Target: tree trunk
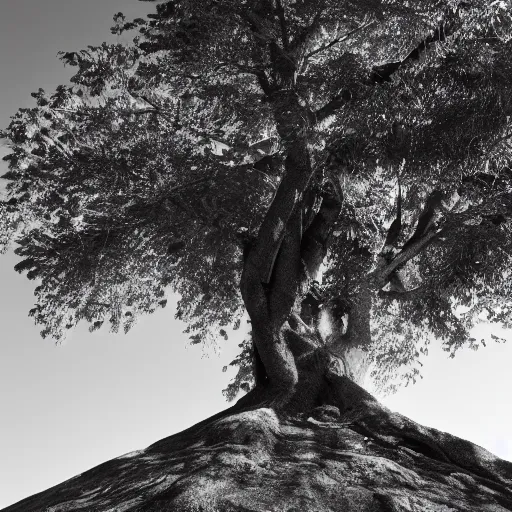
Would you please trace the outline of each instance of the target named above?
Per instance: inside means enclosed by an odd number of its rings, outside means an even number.
[[[369,280],[361,279],[353,286],[351,306],[340,319],[339,313],[326,307],[321,311],[320,299],[314,294],[315,280],[326,254],[331,231],[340,213],[342,202],[340,193],[325,176],[313,176],[314,170],[309,153],[308,142],[311,136],[310,117],[304,103],[292,89],[275,93],[272,99],[274,103],[276,122],[286,153],[284,174],[272,203],[261,225],[257,239],[246,256],[241,281],[241,293],[252,324],[253,341],[268,378],[258,383],[255,395],[262,397],[265,405],[272,404],[274,409],[298,412],[302,409],[326,404],[329,392],[326,377],[331,374],[344,375],[362,384],[368,368],[368,359],[365,351],[370,342],[370,315],[373,291]],[[327,338],[321,334],[319,327],[321,317],[330,321],[334,333]]]

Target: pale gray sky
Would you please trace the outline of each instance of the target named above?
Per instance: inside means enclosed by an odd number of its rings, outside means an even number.
[[[100,331],[90,335],[85,326],[77,330],[64,345],[56,347],[51,340],[42,340],[27,313],[33,305],[34,283],[14,272],[15,256],[11,252],[0,259],[0,509],[124,453],[141,448],[187,427],[227,407],[221,392],[231,376],[220,371],[236,354],[240,336],[221,343],[223,355],[203,358],[201,347],[187,347],[187,337],[181,333],[184,325],[174,320],[174,301],[170,300],[167,308],[145,318],[127,335],[114,335]],[[113,14],[121,11],[131,18],[152,10],[153,5],[130,0],[0,0],[0,126],[5,127],[18,107],[34,106],[29,93],[43,87],[49,91],[68,80],[73,68],[64,68],[55,56],[58,50],[77,50],[104,40],[115,41],[109,30]],[[425,379],[384,402],[389,406],[424,424],[448,431],[482,445],[502,457],[512,460],[512,414],[510,406],[512,343],[500,346],[490,342],[485,350],[460,352],[455,360],[449,360],[441,350],[432,348],[424,368]],[[6,170],[2,162],[0,172]]]

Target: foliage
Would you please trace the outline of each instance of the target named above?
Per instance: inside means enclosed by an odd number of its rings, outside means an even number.
[[[237,373],[233,380],[222,392],[228,401],[234,400],[240,390],[247,392],[255,385],[252,365],[253,353],[253,346],[251,335],[238,345],[242,350],[230,364],[230,366],[238,367]],[[223,367],[223,371],[227,371],[227,367]]]
[[[281,41],[271,1],[179,0],[159,3],[150,18],[127,21],[120,12],[114,18],[113,33],[137,30],[132,46],[104,44],[77,52],[61,52],[62,62],[77,68],[69,86],[60,86],[53,94],[38,90],[34,109],[20,109],[2,135],[10,145],[7,200],[0,204],[0,241],[4,251],[13,241],[22,260],[15,268],[37,282],[35,307],[31,312],[45,335],[59,340],[83,318],[93,331],[108,320],[113,331],[130,329],[139,315],[164,306],[168,288],[181,295],[176,317],[185,320],[193,343],[222,335],[223,328],[239,321],[244,310],[238,289],[244,247],[254,239],[282,175],[285,151],[277,131],[270,95],[282,86],[272,70],[287,63],[279,61],[278,46],[300,42],[305,55],[297,77],[297,93],[320,120],[310,132],[309,150],[320,173],[332,172],[344,193],[344,206],[330,242],[322,291],[325,304],[354,301],[360,281],[373,267],[396,211],[397,183],[400,179],[403,207],[402,244],[412,235],[423,205],[434,189],[444,193],[442,212],[435,218],[439,234],[432,243],[399,270],[411,294],[382,295],[374,300],[372,323],[377,378],[385,384],[403,367],[405,379],[416,378],[418,356],[435,337],[452,353],[465,343],[476,344],[468,332],[480,315],[507,326],[512,325],[512,292],[508,278],[512,251],[510,144],[512,105],[512,9],[510,1],[433,1],[282,1],[288,36]],[[242,368],[230,396],[249,379],[250,346],[247,342],[236,362]],[[384,73],[394,63],[392,75]]]

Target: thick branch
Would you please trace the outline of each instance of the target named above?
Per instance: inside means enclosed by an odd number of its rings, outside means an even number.
[[[274,99],[274,105],[278,131],[281,137],[283,145],[287,150],[284,175],[273,200],[261,225],[256,243],[251,250],[245,265],[256,267],[261,283],[269,284],[276,256],[279,250],[290,219],[295,209],[301,206],[312,175],[312,170],[307,141],[307,120],[304,110],[294,92],[286,91]]]
[[[310,175],[306,170],[295,171],[293,163],[294,157],[287,157],[285,174],[260,228],[257,240],[249,255],[246,265],[250,265],[257,269],[260,282],[269,284],[275,260],[285,234],[289,220],[293,212],[301,203],[302,195],[308,184]]]
[[[390,80],[392,74],[412,61],[417,61],[424,52],[435,42],[444,42],[447,36],[451,35],[454,31],[453,22],[458,15],[459,7],[454,12],[441,21],[437,28],[425,38],[419,42],[415,48],[401,61],[389,63],[379,66],[373,68],[370,81],[374,83],[379,84]]]
[[[423,209],[419,217],[414,233],[404,245],[402,251],[406,250],[416,242],[422,238],[431,230],[435,223],[436,218],[441,208],[442,202],[444,195],[440,190],[435,189],[431,192],[426,201]]]
[[[407,301],[416,299],[417,298],[424,294],[424,288],[421,286],[410,290],[406,290],[402,292],[394,290],[390,291],[379,290],[378,295],[380,298],[387,299],[408,300]]]
[[[250,74],[256,77],[261,88],[265,95],[270,97],[273,91],[273,87],[272,87],[264,70],[253,66],[250,66],[235,62],[224,62],[219,64],[216,68],[219,69],[223,67],[231,66],[246,74]]]
[[[386,257],[395,249],[396,245],[401,233],[402,227],[402,216],[401,209],[402,197],[400,179],[398,181],[397,211],[396,216],[389,228],[386,237],[384,246],[380,254]]]
[[[320,292],[315,285],[319,280],[319,271],[327,253],[328,243],[335,223],[341,210],[342,200],[335,191],[326,187],[319,198],[320,206],[310,223],[306,228],[301,241],[300,254],[304,270],[301,276],[302,280],[300,288],[302,292],[300,307],[300,314],[302,319],[306,324],[316,326],[320,311],[320,303],[323,302]],[[319,191],[312,190],[311,194],[319,195]]]
[[[437,237],[440,230],[432,229],[422,237],[402,250],[387,264],[385,264],[373,272],[373,277],[378,289],[382,288],[387,282],[392,273],[401,265],[415,257]]]
[[[285,392],[291,391],[298,380],[297,371],[293,356],[287,344],[279,342],[272,324],[266,290],[261,282],[256,268],[246,263],[243,270],[240,287],[242,296],[252,323],[253,340],[269,380],[270,385]]]
[[[458,229],[473,220],[486,217],[484,208],[480,204],[477,208],[470,209],[460,213],[451,213],[444,220],[442,226],[438,227],[435,221],[436,214],[439,213],[438,207],[446,213],[446,209],[441,205],[442,194],[438,191],[433,191],[429,197],[419,220],[414,234],[404,245],[401,250],[391,261],[387,262],[385,258],[381,256],[381,265],[372,273],[374,281],[378,288],[382,288],[389,281],[390,277],[396,269],[419,254],[432,242],[440,237],[444,237],[454,230]],[[500,217],[500,213],[495,215],[491,214],[489,220],[495,224],[503,222],[504,218]]]
[[[416,256],[440,231],[436,229],[435,222],[437,217],[442,208],[443,193],[436,189],[431,192],[426,201],[417,223],[416,228],[413,234],[402,247],[398,254],[394,255],[395,244],[400,234],[401,224],[401,191],[399,182],[399,193],[397,203],[397,217],[389,229],[387,235],[385,244],[380,254],[380,266],[374,273],[380,288],[390,280],[395,289],[392,291],[404,292],[405,290],[400,280],[395,271],[399,266]]]
[[[272,94],[274,90],[273,86],[271,85],[269,80],[265,72],[261,71],[256,74],[255,75],[262,90],[267,97],[271,97]]]
[[[333,226],[339,215],[342,204],[335,192],[326,190],[322,195],[322,200],[320,208],[310,225],[303,235],[301,245],[301,255],[308,274],[314,279],[326,255],[328,242]]]
[[[276,329],[280,329],[287,320],[291,313],[297,300],[300,286],[303,279],[304,272],[302,265],[300,248],[302,235],[302,217],[301,204],[294,211],[289,220],[284,237],[275,262],[271,284],[271,286],[268,292],[269,298],[269,307],[271,319]]]

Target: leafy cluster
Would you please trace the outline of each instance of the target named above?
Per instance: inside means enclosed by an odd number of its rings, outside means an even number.
[[[104,46],[65,58],[74,58],[79,70],[73,79],[75,86],[58,88],[52,96],[41,90],[33,95],[37,101],[37,108],[19,110],[4,135],[11,140],[13,152],[5,158],[9,163],[9,170],[4,176],[8,181],[9,200],[2,205],[4,248],[13,236],[19,246],[15,251],[25,259],[15,269],[42,283],[35,289],[38,302],[31,313],[44,328],[41,335],[61,339],[65,331],[84,318],[96,330],[107,318],[115,332],[121,325],[127,332],[139,313],[150,312],[165,303],[164,291],[169,285],[182,296],[178,316],[184,319],[197,318],[191,329],[204,333],[213,325],[227,325],[240,311],[237,290],[241,261],[241,242],[255,226],[249,224],[259,218],[273,188],[272,181],[248,165],[234,166],[214,155],[216,141],[201,137],[198,130],[177,127],[172,103],[151,90],[151,99],[132,92],[127,84],[131,80],[132,58],[138,50]],[[203,108],[197,104],[180,116],[179,123],[192,123],[193,114],[204,115]]]

